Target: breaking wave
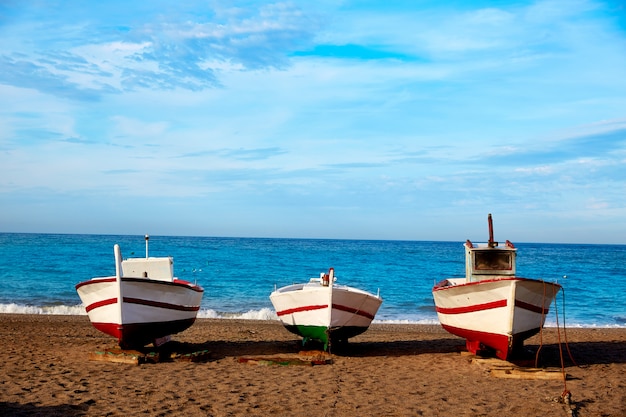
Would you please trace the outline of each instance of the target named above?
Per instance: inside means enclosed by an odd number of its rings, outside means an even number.
[[[0,314],[23,314],[46,315],[86,315],[85,309],[82,304],[74,305],[37,306],[13,303],[0,304]],[[226,319],[263,320],[279,320],[274,310],[269,308],[263,308],[259,310],[251,310],[244,312],[227,312],[210,309],[201,309],[198,313],[197,318]],[[393,318],[388,318],[374,319],[373,323],[388,324],[412,324],[435,325],[440,324],[436,318],[418,317],[413,316],[411,319]],[[613,323],[585,323],[567,322],[567,328],[626,328],[626,319],[622,316],[616,316]],[[545,327],[556,327],[557,323],[552,319],[546,320]],[[562,321],[558,324],[562,327]]]
[[[42,306],[35,306],[13,303],[8,304],[0,304],[0,314],[27,314],[50,315],[87,315],[83,305],[72,305],[74,306],[66,305]]]

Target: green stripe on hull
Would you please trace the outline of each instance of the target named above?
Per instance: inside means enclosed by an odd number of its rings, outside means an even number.
[[[324,349],[327,350],[330,343],[341,341],[347,341],[348,338],[358,335],[366,331],[368,327],[350,326],[345,326],[338,328],[329,328],[325,326],[288,325],[284,327],[291,332],[304,338],[304,341],[311,340],[319,341],[324,344]]]
[[[295,325],[285,325],[286,329],[293,333],[302,337],[306,340],[307,339],[314,340],[322,342],[326,346],[328,343],[328,335],[326,326],[317,326]]]

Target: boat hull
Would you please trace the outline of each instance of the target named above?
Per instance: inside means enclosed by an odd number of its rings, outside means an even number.
[[[366,331],[374,318],[382,302],[381,298],[367,292],[351,287],[339,285],[334,285],[330,288],[317,283],[298,284],[278,289],[271,294],[270,298],[278,316],[285,328],[291,332],[304,338],[304,341],[315,340],[322,342],[326,350],[334,342],[342,342]]]
[[[453,334],[466,339],[467,349],[474,354],[486,348],[493,350],[497,357],[505,360],[522,348],[524,340],[539,332],[544,324],[550,305],[561,287],[557,284],[539,280],[514,277],[506,277],[466,283],[464,279],[451,279],[440,282],[433,289],[433,295],[439,320],[443,328]]]
[[[97,329],[116,338],[121,346],[125,348],[144,346],[162,337],[181,332],[190,327],[195,321],[204,290],[198,286],[181,280],[161,281],[142,278],[128,278],[104,277],[82,282],[76,285],[76,289],[85,307],[92,325]]]

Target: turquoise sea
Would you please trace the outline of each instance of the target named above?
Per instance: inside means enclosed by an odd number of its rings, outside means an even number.
[[[268,296],[274,288],[305,281],[333,267],[339,283],[356,287],[381,295],[384,301],[374,321],[397,323],[438,323],[431,294],[432,284],[444,278],[464,275],[464,240],[456,242],[300,239],[150,236],[149,256],[173,256],[175,276],[200,284],[206,288],[199,317],[222,318],[277,319]],[[0,313],[59,314],[67,315],[86,314],[74,287],[79,282],[98,276],[115,275],[113,244],[119,243],[124,257],[145,257],[145,236],[0,233]],[[559,282],[564,288],[553,305],[547,320],[548,327],[565,322],[566,327],[626,327],[626,245],[555,244],[515,243],[518,250],[517,275]]]

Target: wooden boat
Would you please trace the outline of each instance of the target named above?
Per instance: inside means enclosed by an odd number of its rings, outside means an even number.
[[[277,289],[270,294],[270,299],[280,320],[286,329],[293,333],[303,337],[303,344],[310,340],[315,340],[324,343],[324,350],[329,350],[332,343],[346,342],[348,338],[358,335],[366,331],[374,318],[382,302],[381,297],[359,289],[335,283],[334,269],[330,268],[328,273],[322,273],[319,278],[311,278],[308,283],[294,284]]]
[[[173,277],[173,259],[169,257],[148,257],[148,238],[146,234],[146,257],[122,260],[119,244],[114,246],[116,276],[98,277],[77,284],[76,289],[85,307],[92,325],[97,329],[118,339],[119,344],[123,349],[142,347],[150,343],[158,344],[169,339],[170,335],[188,329],[195,321],[204,290],[201,286]]]
[[[466,278],[447,278],[435,285],[432,291],[438,317],[443,328],[455,335],[465,338],[467,350],[475,354],[480,351],[494,351],[496,356],[504,360],[521,350],[524,340],[539,332],[544,324],[550,305],[561,287],[559,284],[536,279],[523,278],[516,275],[516,247],[508,240],[502,245],[493,240],[493,227],[491,214],[488,215],[489,241],[485,244],[474,244],[468,240],[464,243],[466,258]]]

